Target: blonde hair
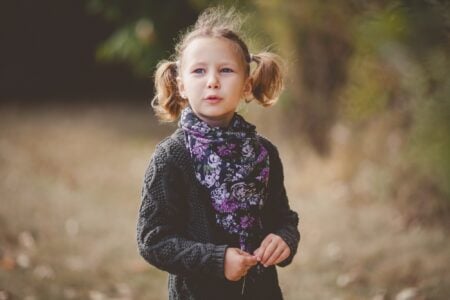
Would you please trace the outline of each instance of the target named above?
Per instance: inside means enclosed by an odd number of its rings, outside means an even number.
[[[250,54],[247,45],[241,38],[239,34],[241,26],[243,22],[240,16],[233,7],[227,10],[222,7],[208,8],[200,15],[194,26],[181,35],[178,43],[175,48],[175,53],[171,60],[164,60],[159,63],[154,75],[156,93],[152,101],[152,105],[158,117],[164,121],[173,121],[178,119],[182,109],[188,105],[187,99],[182,98],[179,92],[176,79],[179,74],[179,70],[181,63],[182,54],[191,41],[199,37],[211,37],[224,38],[232,41],[241,54],[242,60],[246,68],[246,74],[252,78],[252,93],[253,99],[246,99],[247,103],[254,99],[260,104],[264,106],[269,106],[275,103],[283,88],[284,67],[281,58],[276,54],[269,52],[261,52],[257,54]],[[251,72],[250,63],[255,61],[256,65]]]

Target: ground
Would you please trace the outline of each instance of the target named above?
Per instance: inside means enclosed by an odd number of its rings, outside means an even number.
[[[156,142],[173,130],[173,125],[159,125],[152,116],[151,111],[128,105],[108,104],[66,106],[53,104],[29,108],[19,105],[7,104],[0,109],[0,299],[92,299],[167,299],[167,274],[149,265],[138,255],[135,239],[136,216],[140,201],[140,192],[143,175]],[[405,226],[400,213],[389,201],[366,201],[358,191],[375,187],[368,176],[350,182],[344,175],[340,151],[334,151],[329,158],[319,158],[299,140],[282,138],[268,127],[261,126],[265,134],[278,145],[285,168],[285,182],[292,207],[299,212],[302,237],[298,253],[291,265],[279,269],[280,281],[286,299],[397,299],[450,299],[450,242],[447,231],[439,226],[427,227],[416,225]]]

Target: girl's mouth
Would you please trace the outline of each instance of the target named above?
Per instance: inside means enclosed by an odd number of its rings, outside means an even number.
[[[206,101],[212,103],[216,103],[222,100],[222,98],[218,96],[209,96],[205,98]]]

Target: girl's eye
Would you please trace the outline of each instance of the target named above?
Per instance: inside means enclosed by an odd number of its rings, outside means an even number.
[[[222,68],[221,71],[225,73],[230,73],[234,71],[230,68]]]
[[[206,71],[202,68],[196,68],[198,69],[194,69],[193,72],[193,73],[198,74],[204,74],[205,72]]]

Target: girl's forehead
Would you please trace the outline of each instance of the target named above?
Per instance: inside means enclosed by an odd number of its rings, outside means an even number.
[[[187,64],[190,64],[202,62],[209,62],[213,61],[218,62],[227,62],[239,64],[243,62],[243,55],[237,44],[225,38],[217,37],[198,37],[191,41],[184,50],[181,57],[183,62]]]

